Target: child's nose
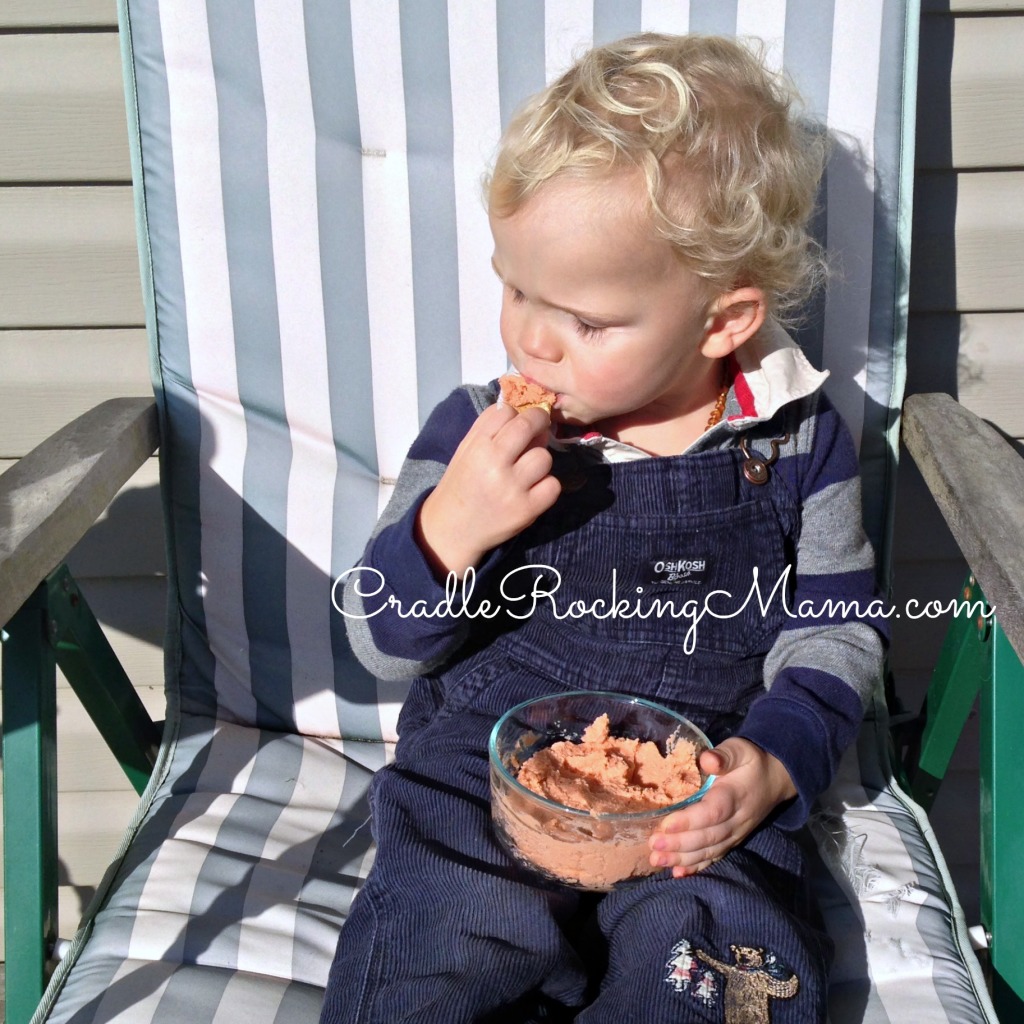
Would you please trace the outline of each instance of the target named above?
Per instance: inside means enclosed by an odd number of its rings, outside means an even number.
[[[560,355],[560,346],[554,331],[541,317],[529,316],[524,318],[520,328],[519,341],[519,347],[524,354],[536,359],[546,361],[555,361]]]

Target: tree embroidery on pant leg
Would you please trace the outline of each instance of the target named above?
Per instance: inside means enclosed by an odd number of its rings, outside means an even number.
[[[718,990],[718,983],[714,973],[707,969],[702,969],[700,963],[693,954],[693,948],[688,940],[682,939],[672,947],[666,966],[669,970],[665,981],[673,986],[676,992],[681,993],[687,992],[694,998],[709,1006],[715,1001]]]
[[[769,999],[792,998],[798,992],[799,980],[794,973],[784,980],[778,976],[779,968],[775,955],[758,948],[730,945],[735,964],[722,963],[699,948],[694,950],[695,956],[724,976],[724,1024],[770,1024]]]

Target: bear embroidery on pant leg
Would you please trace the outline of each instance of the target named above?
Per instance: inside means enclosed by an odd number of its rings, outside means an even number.
[[[795,973],[784,980],[778,976],[779,966],[774,955],[758,948],[730,945],[735,964],[724,964],[700,949],[694,949],[695,956],[724,976],[724,1024],[770,1024],[769,999],[774,998],[791,998],[798,992],[799,981]]]

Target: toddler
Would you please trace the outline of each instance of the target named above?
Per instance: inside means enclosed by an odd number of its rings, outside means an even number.
[[[586,1024],[735,1019],[742,1005],[766,1022],[824,1020],[830,944],[817,925],[796,833],[854,737],[881,667],[884,625],[859,614],[875,598],[873,553],[861,527],[857,462],[851,438],[821,389],[822,379],[780,327],[819,282],[821,258],[808,232],[823,160],[820,135],[801,126],[789,88],[744,47],[723,38],[643,35],[593,50],[523,108],[508,128],[486,187],[496,273],[503,286],[500,334],[512,366],[557,396],[553,408],[515,412],[497,400],[497,383],[459,388],[435,409],[410,451],[391,500],[344,592],[347,624],[355,655],[380,678],[412,678],[394,763],[377,774],[370,792],[377,859],[342,932],[324,1006],[323,1022],[437,1022],[575,1020]],[[516,866],[497,843],[490,822],[487,743],[497,717],[524,699],[575,689],[610,689],[654,699],[693,719],[717,745],[700,762],[718,778],[701,802],[671,814],[649,845],[654,874],[599,897],[543,882]],[[642,610],[656,603],[710,608],[697,622]],[[832,615],[799,619],[793,609],[832,600]]]

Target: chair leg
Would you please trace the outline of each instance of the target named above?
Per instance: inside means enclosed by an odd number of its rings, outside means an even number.
[[[46,581],[50,622],[49,638],[55,650],[58,665],[137,793],[143,793],[151,775],[160,742],[160,730],[153,722],[86,601],[66,566],[60,566]]]
[[[1021,766],[1024,755],[1024,668],[996,621],[992,629],[994,653],[991,685],[983,688],[980,701],[981,727],[981,919],[988,933],[993,977],[993,997],[1000,1020],[1024,1020],[1024,883],[1024,799]]]
[[[970,614],[958,614],[952,619],[930,683],[925,706],[924,723],[919,750],[914,751],[916,763],[907,766],[912,797],[927,810],[931,808],[961,733],[980,690],[988,688],[992,671],[991,620],[977,615],[985,607],[984,596],[973,577],[968,577],[961,595]]]
[[[46,967],[57,933],[56,683],[55,653],[49,642],[46,587],[42,585],[36,591],[5,628],[3,635],[3,690],[2,694],[4,789],[4,919],[6,954],[6,1021],[28,1021],[41,998],[46,979]]]

